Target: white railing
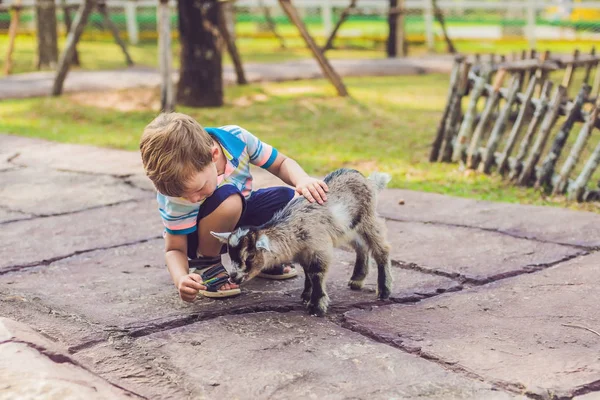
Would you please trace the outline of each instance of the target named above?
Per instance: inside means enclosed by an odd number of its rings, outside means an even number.
[[[536,17],[537,13],[550,7],[569,7],[575,9],[583,9],[600,10],[600,1],[587,1],[576,3],[565,0],[529,0],[513,1],[491,0],[438,0],[437,4],[444,12],[463,12],[467,10],[487,10],[499,13],[512,10],[521,10],[526,17],[526,26],[524,31],[531,47],[535,47],[536,39],[539,34],[536,25]],[[128,37],[131,43],[136,44],[139,38],[139,29],[136,18],[139,7],[156,7],[158,0],[107,0],[107,5],[112,8],[122,8],[126,16]],[[318,9],[321,14],[323,22],[323,32],[326,34],[331,31],[333,24],[333,8],[347,7],[350,0],[292,0],[294,5],[300,9],[305,8]],[[432,0],[405,0],[405,8],[412,13],[424,15],[424,31],[427,45],[431,50],[434,46],[435,28]],[[357,4],[359,9],[369,12],[385,15],[389,4],[389,0],[359,0]],[[256,8],[263,6],[279,8],[278,0],[235,0],[236,7],[243,7]],[[16,0],[3,0],[0,4],[0,9],[7,9]],[[22,0],[21,5],[26,8],[32,8],[35,4],[35,0]],[[74,5],[81,4],[83,0],[66,0],[67,4]],[[171,7],[175,8],[178,0],[170,0]],[[56,0],[58,6],[62,5],[62,0]]]

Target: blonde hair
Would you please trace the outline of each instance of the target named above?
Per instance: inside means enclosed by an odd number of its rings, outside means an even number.
[[[141,156],[146,174],[154,184],[157,190],[164,195],[176,197],[182,196],[185,191],[185,184],[195,173],[199,172],[212,162],[212,147],[214,142],[211,136],[204,130],[200,124],[191,117],[180,113],[162,113],[146,126],[140,141]]]

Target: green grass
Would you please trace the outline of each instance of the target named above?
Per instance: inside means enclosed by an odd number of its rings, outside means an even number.
[[[226,104],[223,108],[200,109],[178,108],[182,112],[189,113],[205,126],[232,124],[242,125],[299,162],[310,174],[321,175],[341,166],[351,166],[365,172],[377,169],[393,174],[392,187],[414,189],[489,200],[535,204],[565,205],[564,203],[545,200],[533,190],[514,187],[496,177],[460,172],[456,165],[428,163],[427,158],[431,141],[443,108],[447,89],[447,76],[443,75],[361,78],[349,78],[345,80],[353,99],[337,98],[329,84],[321,80],[258,84],[244,87],[228,87],[226,91]],[[156,115],[156,111],[121,112],[78,103],[73,95],[60,98],[44,98],[4,101],[0,111],[0,131],[30,137],[38,137],[61,142],[82,143],[137,151],[139,137],[145,125]],[[571,204],[574,208],[594,207]]]
[[[312,58],[311,54],[300,38],[285,38],[286,48],[281,48],[279,41],[271,38],[258,39],[239,38],[237,42],[244,63],[280,62]],[[91,39],[81,41],[78,47],[82,69],[89,70],[118,69],[126,66],[123,54],[118,46],[111,40],[96,40]],[[340,48],[327,51],[327,57],[331,59],[350,59],[385,58],[384,44],[362,39],[345,39],[338,43]],[[500,41],[461,41],[454,41],[458,51],[469,54],[478,53],[491,53],[508,54],[528,49],[528,43],[524,40]],[[36,71],[34,63],[37,50],[35,37],[18,35],[13,55],[13,74]],[[158,51],[156,43],[152,41],[145,41],[136,46],[128,46],[132,59],[138,65],[158,68]],[[540,41],[537,46],[540,51],[548,49],[555,53],[571,53],[575,47],[584,52],[590,52],[592,44],[588,42],[548,42]],[[415,56],[426,54],[426,50],[423,44],[412,44],[409,49],[410,55]],[[179,58],[180,46],[178,40],[174,40],[172,51],[175,69],[179,67]],[[437,41],[435,45],[438,53],[445,53],[445,43]],[[0,50],[6,48],[8,43],[7,36],[0,36]],[[59,49],[63,48],[65,41],[63,37],[59,41]],[[225,53],[224,64],[231,64],[229,57]]]

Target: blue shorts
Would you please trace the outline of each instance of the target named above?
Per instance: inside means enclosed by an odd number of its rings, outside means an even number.
[[[199,210],[196,225],[203,218],[214,212],[223,201],[229,197],[236,194],[240,196],[242,200],[242,213],[236,227],[247,226],[259,226],[269,221],[275,213],[285,207],[294,196],[295,192],[292,188],[284,187],[272,187],[258,190],[251,193],[250,197],[246,199],[236,187],[232,185],[223,185],[216,190],[211,196],[204,201]],[[198,235],[197,230],[187,235],[187,241],[188,257],[191,259],[197,259]],[[222,247],[221,254],[226,253],[226,246]]]

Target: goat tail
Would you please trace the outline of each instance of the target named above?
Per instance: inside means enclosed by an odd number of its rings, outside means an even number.
[[[388,173],[373,172],[368,178],[375,186],[378,192],[379,192],[386,188],[387,184],[391,181],[391,175],[387,174]]]

